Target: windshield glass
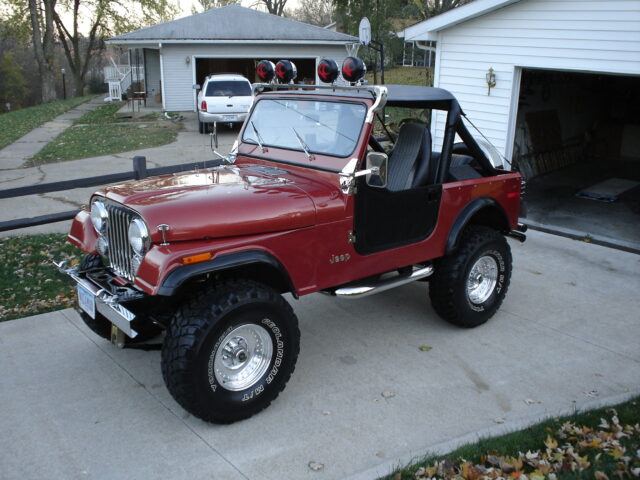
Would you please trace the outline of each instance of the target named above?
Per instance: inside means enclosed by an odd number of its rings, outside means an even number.
[[[215,80],[208,83],[205,96],[227,96],[225,97],[234,96],[251,96],[251,88],[249,83],[245,81],[219,81]]]
[[[366,113],[366,106],[361,104],[291,99],[263,99],[257,103],[247,123],[252,128],[246,127],[242,138],[245,142],[302,151],[306,148],[312,153],[344,157],[351,155],[357,144]],[[301,140],[304,142],[304,149]]]

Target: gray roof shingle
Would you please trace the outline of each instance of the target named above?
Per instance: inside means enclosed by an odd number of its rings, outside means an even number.
[[[233,4],[223,7],[217,8],[193,15],[124,34],[112,38],[108,41],[114,44],[118,41],[141,40],[214,40],[288,40],[311,41],[352,42],[359,40],[355,37],[304,23]]]

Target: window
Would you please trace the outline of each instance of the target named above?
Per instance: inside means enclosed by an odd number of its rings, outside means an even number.
[[[251,96],[251,88],[249,83],[245,81],[225,81],[213,80],[208,83],[205,96],[210,97],[219,96],[223,97],[238,96]]]

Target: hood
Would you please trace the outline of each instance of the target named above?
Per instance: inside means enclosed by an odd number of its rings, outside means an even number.
[[[316,213],[314,203],[304,191],[297,187],[286,171],[271,167],[251,166],[221,166],[216,168],[151,178],[108,187],[101,192],[107,198],[125,205],[139,213],[150,228],[152,242],[157,243],[163,241],[157,225],[168,224],[167,241],[181,241],[208,238],[240,236],[296,229],[314,225],[316,221]]]

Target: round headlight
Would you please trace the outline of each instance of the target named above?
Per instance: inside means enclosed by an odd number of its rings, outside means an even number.
[[[103,235],[106,231],[107,226],[108,214],[107,210],[104,204],[101,200],[94,200],[91,206],[90,217],[93,225],[95,229],[99,234]]]
[[[144,255],[148,249],[150,244],[150,238],[149,231],[145,223],[141,219],[137,218],[132,220],[128,228],[128,236],[129,242],[135,253],[139,255]]]

